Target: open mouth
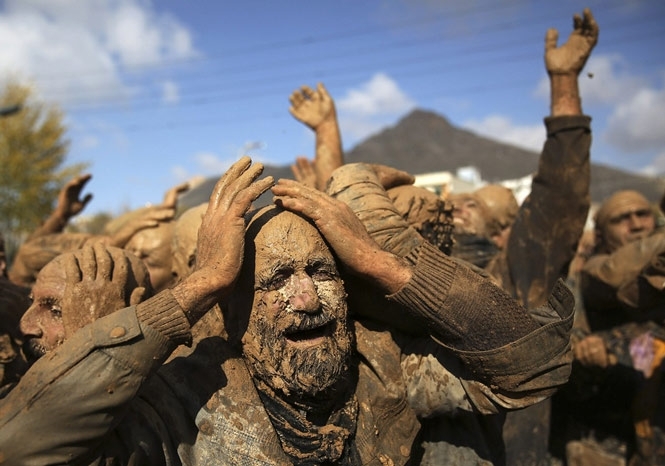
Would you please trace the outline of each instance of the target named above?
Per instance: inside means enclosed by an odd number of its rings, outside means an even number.
[[[310,325],[301,325],[296,328],[287,330],[284,334],[287,340],[294,343],[312,343],[324,338],[332,335],[334,325],[334,321],[329,321],[320,324]]]

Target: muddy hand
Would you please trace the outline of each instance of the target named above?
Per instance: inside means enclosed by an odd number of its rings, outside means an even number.
[[[234,282],[241,268],[244,251],[245,222],[244,217],[254,201],[273,184],[273,177],[267,177],[257,181],[263,170],[263,165],[259,163],[252,164],[251,159],[245,156],[233,165],[229,169],[215,185],[198,233],[197,254],[195,271],[207,270],[217,283],[216,287],[225,287]]]
[[[601,337],[594,335],[589,335],[580,341],[574,344],[573,351],[576,360],[578,360],[583,366],[593,366],[605,368],[615,362],[607,350],[604,342]]]
[[[76,215],[82,211],[92,198],[92,194],[88,194],[84,197],[80,198],[81,192],[84,188],[87,182],[91,179],[92,175],[86,174],[77,177],[67,183],[62,189],[59,194],[57,207],[56,208],[57,214],[62,218],[66,220]]]
[[[567,42],[557,48],[558,32],[556,29],[549,29],[546,34],[545,47],[545,60],[548,73],[553,74],[573,74],[578,75],[584,66],[598,40],[599,32],[599,28],[590,10],[587,8],[583,11],[583,16],[574,15],[574,30],[570,35]]]
[[[289,99],[291,104],[289,111],[294,117],[311,128],[316,129],[321,123],[335,114],[333,101],[322,83],[318,83],[316,92],[306,85],[295,91],[291,95]]]
[[[302,156],[296,157],[296,163],[290,167],[294,176],[295,180],[304,185],[310,187],[316,187],[316,175],[314,162]]]

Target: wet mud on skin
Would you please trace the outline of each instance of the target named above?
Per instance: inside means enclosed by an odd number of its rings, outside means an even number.
[[[352,346],[352,333],[347,321],[346,293],[333,257],[317,230],[303,219],[291,213],[283,212],[268,220],[253,239],[255,254],[254,267],[254,299],[247,329],[242,338],[243,351],[252,373],[271,387],[289,396],[313,396],[335,385],[348,370],[348,362]]]

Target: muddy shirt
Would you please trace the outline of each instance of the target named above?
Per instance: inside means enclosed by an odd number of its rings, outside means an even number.
[[[289,464],[237,348],[229,348],[221,338],[204,339],[187,358],[177,358],[159,368],[175,344],[140,318],[143,312],[168,314],[178,306],[168,290],[139,305],[113,313],[82,329],[55,351],[40,359],[0,405],[0,457],[8,464],[45,464],[71,462],[78,464],[191,464],[235,464],[244,465]],[[423,245],[416,254],[413,278],[401,291],[389,297],[425,323],[439,342],[429,338],[402,337],[378,326],[355,323],[359,376],[356,393],[360,406],[355,440],[363,464],[406,464],[420,426],[417,418],[475,412],[494,414],[541,400],[566,381],[570,370],[569,334],[572,323],[572,295],[563,284],[557,286],[542,314],[544,319],[531,322],[529,314],[480,276],[464,269],[430,245]],[[434,355],[437,361],[421,359],[422,351]]]
[[[643,457],[641,464],[662,464],[665,459],[665,385],[663,381],[663,366],[654,353],[655,343],[663,346],[665,341],[665,232],[658,230],[649,236],[629,243],[608,254],[595,254],[585,264],[580,275],[580,291],[590,331],[595,335],[601,337],[609,353],[616,357],[616,363],[605,368],[575,364],[570,383],[562,393],[566,404],[561,411],[566,417],[568,428],[576,432],[577,438],[608,456],[613,455],[621,462],[635,453]],[[645,371],[645,360],[647,368],[654,370],[652,374]],[[649,426],[640,430],[640,424]],[[646,345],[639,343],[649,341]]]
[[[31,303],[28,298],[30,290],[14,284],[4,277],[0,277],[0,398],[4,396],[28,369],[28,364],[21,350],[23,341],[19,326],[20,319]]]

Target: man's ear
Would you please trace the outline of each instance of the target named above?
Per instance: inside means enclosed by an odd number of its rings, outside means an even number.
[[[144,287],[136,287],[132,292],[130,296],[129,306],[134,306],[142,302],[146,292],[146,288]]]

